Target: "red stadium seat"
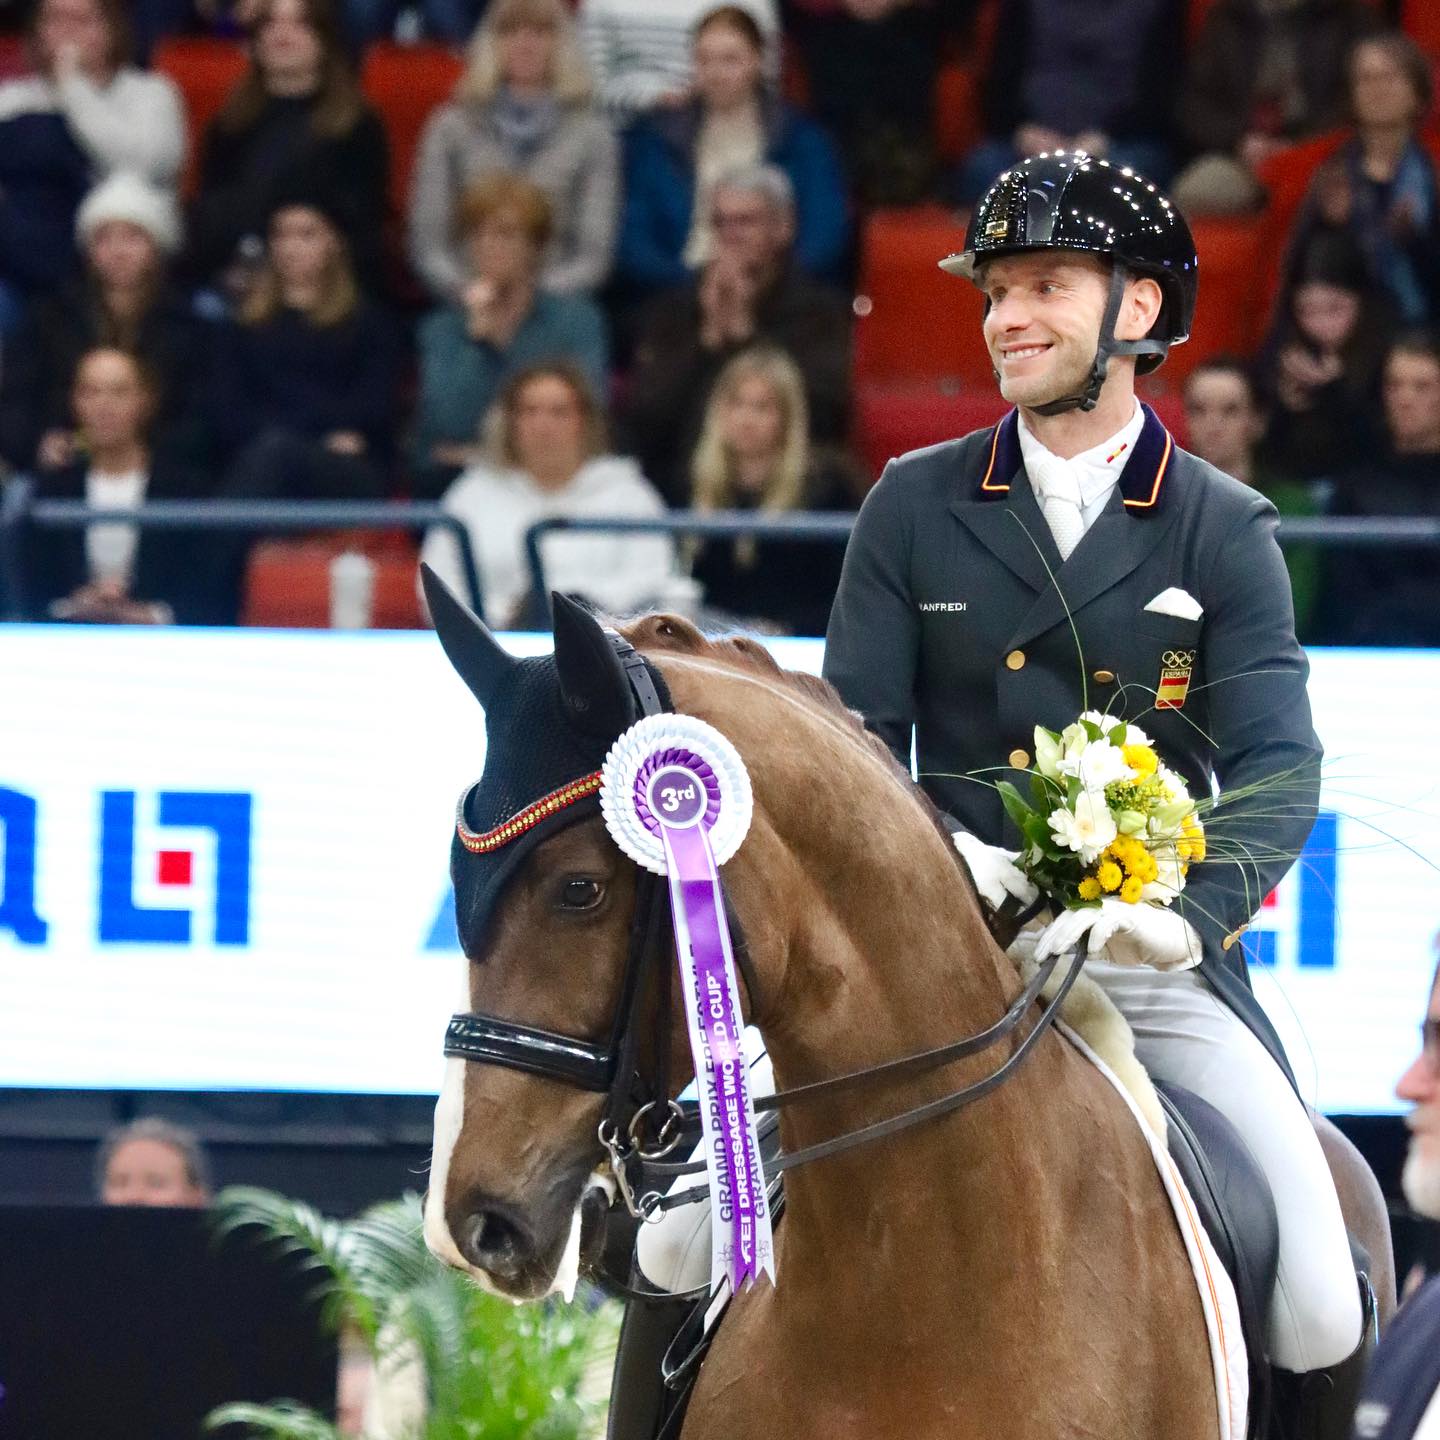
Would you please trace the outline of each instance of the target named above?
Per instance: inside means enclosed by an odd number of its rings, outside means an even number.
[[[390,154],[390,196],[395,213],[403,215],[408,209],[411,175],[423,128],[434,108],[449,100],[464,70],[462,58],[438,45],[380,43],[369,48],[361,72],[362,91],[378,111],[385,128]]]
[[[231,91],[245,72],[247,59],[244,47],[237,42],[212,38],[173,38],[162,41],[155,49],[151,61],[152,68],[169,76],[180,89],[187,111],[188,152],[181,185],[183,195],[193,196],[198,188],[200,155],[205,132]]]
[[[1405,0],[1401,13],[1402,28],[1430,55],[1440,58],[1440,9],[1433,0]]]
[[[874,211],[864,226],[857,312],[855,375],[858,382],[903,382],[944,380],[981,385],[990,384],[991,370],[980,337],[981,301],[975,287],[938,269],[938,260],[962,246],[965,219],[936,206]]]
[[[1263,295],[1257,292],[1257,280],[1265,273],[1267,228],[1260,219],[1198,218],[1192,225],[1200,266],[1199,296],[1190,341],[1174,349],[1156,379],[1171,389],[1201,360],[1221,352],[1249,354],[1261,338],[1267,319],[1267,305]]]
[[[241,620],[242,625],[287,628],[327,628],[330,623],[330,561],[344,550],[357,549],[369,555],[376,566],[372,626],[381,629],[417,628],[423,625],[415,588],[418,548],[408,535],[377,536],[373,531],[350,536],[333,535],[295,540],[265,540],[253,548],[247,570]]]
[[[951,61],[942,66],[938,74],[935,97],[935,142],[938,153],[943,160],[958,163],[981,139],[980,92],[978,72],[972,66]]]
[[[873,382],[857,385],[855,399],[857,449],[876,478],[889,460],[908,451],[958,437],[997,421],[1009,408],[992,385],[989,389],[948,389],[921,383],[884,384]]]

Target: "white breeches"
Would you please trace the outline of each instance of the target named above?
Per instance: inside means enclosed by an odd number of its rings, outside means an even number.
[[[1334,1364],[1349,1356],[1361,1339],[1362,1313],[1352,1258],[1337,1195],[1309,1114],[1265,1046],[1193,970],[1164,973],[1148,968],[1091,961],[1085,967],[1127,1018],[1134,1033],[1137,1056],[1152,1076],[1190,1089],[1221,1112],[1238,1131],[1272,1186],[1279,1222],[1278,1276],[1269,1314],[1268,1338],[1272,1363],[1300,1373]]]
[[[1267,1325],[1271,1361],[1285,1369],[1302,1372],[1335,1364],[1350,1355],[1361,1339],[1362,1313],[1348,1240],[1334,1186],[1309,1114],[1262,1043],[1193,971],[1170,972],[1091,961],[1085,966],[1127,1018],[1134,1033],[1138,1058],[1155,1078],[1187,1087],[1220,1111],[1238,1131],[1268,1179],[1274,1195],[1279,1224],[1278,1276]],[[710,1260],[709,1207],[703,1202],[668,1212],[660,1223],[641,1225],[636,1254],[642,1272],[656,1286],[676,1293],[708,1284]],[[773,1094],[773,1076],[755,1031],[746,1033],[747,1053],[762,1057],[752,1064],[752,1095]],[[694,1185],[694,1177],[683,1177],[676,1188]]]

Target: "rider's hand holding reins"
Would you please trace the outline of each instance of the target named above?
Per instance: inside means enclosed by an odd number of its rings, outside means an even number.
[[[1131,904],[1107,896],[1099,905],[1063,911],[1043,932],[1034,951],[1037,963],[1075,946],[1088,934],[1088,956],[1124,965],[1147,965],[1158,970],[1178,970],[1196,966],[1202,958],[1201,942],[1191,924],[1175,911],[1146,903]]]
[[[985,843],[969,832],[957,830],[951,833],[954,844],[964,861],[980,896],[994,910],[999,910],[1009,895],[1027,906],[1039,896],[1036,887],[1016,865],[1017,854]]]

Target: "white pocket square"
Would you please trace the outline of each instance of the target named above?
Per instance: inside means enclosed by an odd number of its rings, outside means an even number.
[[[1172,616],[1189,620],[1199,620],[1203,614],[1203,607],[1186,591],[1177,587],[1171,587],[1158,594],[1144,607],[1145,611]]]

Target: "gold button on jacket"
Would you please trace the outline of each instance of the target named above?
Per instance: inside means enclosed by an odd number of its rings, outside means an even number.
[[[1110,670],[1101,668],[1094,671],[1092,677],[1097,682],[1103,684],[1109,684],[1114,682],[1116,678],[1115,673]]]
[[[1017,671],[1024,667],[1026,660],[1026,656],[1022,650],[1017,649],[1009,652],[1005,658],[1005,664],[1011,671]]]
[[[1018,769],[1028,768],[1031,758],[1025,749],[1017,748],[1010,752],[1008,759],[1011,766]]]

